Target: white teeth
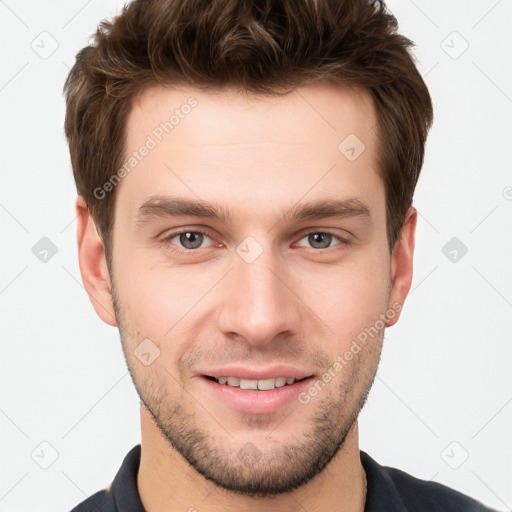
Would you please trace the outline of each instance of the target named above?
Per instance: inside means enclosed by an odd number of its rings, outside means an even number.
[[[275,385],[275,381],[274,377],[269,379],[265,379],[257,381],[257,388],[260,390],[269,390],[274,389]]]
[[[247,390],[270,390],[287,385],[293,384],[297,379],[289,377],[281,377],[257,380],[249,379],[242,379],[235,377],[216,377],[215,379],[221,384],[225,384]]]
[[[256,380],[242,379],[240,379],[240,388],[243,389],[258,389],[258,381]]]
[[[284,377],[279,377],[275,379],[275,387],[281,387],[285,385],[286,383],[286,378]]]

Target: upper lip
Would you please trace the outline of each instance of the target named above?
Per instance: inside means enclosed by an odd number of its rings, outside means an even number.
[[[307,369],[299,368],[287,365],[281,365],[277,366],[267,366],[264,368],[251,368],[239,366],[228,366],[208,368],[203,371],[198,372],[200,376],[219,377],[235,377],[250,380],[261,380],[282,377],[294,378],[300,380],[311,376],[315,373]]]

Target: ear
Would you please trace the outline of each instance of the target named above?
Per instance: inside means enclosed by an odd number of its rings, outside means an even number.
[[[415,208],[411,206],[407,211],[399,239],[396,244],[392,254],[391,263],[391,288],[388,306],[399,313],[387,321],[386,326],[389,327],[395,324],[399,319],[401,310],[411,286],[413,274],[413,259],[415,244],[415,235],[417,220],[417,212]]]
[[[75,205],[77,216],[77,238],[79,265],[83,283],[88,294],[90,300],[96,312],[103,321],[108,324],[115,327],[117,323],[111,295],[111,285],[103,243],[97,231],[92,217],[83,196],[78,196]]]

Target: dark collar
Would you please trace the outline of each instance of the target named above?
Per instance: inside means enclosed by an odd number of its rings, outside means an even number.
[[[364,512],[392,511],[397,512],[408,512],[402,501],[388,472],[364,451],[360,451],[360,456],[361,462],[366,474],[367,484],[366,502]]]

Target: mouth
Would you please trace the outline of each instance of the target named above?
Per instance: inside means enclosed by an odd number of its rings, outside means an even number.
[[[250,415],[258,414],[262,415],[275,413],[301,404],[298,397],[314,382],[314,375],[290,371],[287,377],[286,369],[275,373],[276,377],[268,372],[264,375],[255,375],[256,372],[241,371],[236,373],[244,376],[220,375],[214,371],[214,375],[203,374],[199,375],[202,388],[202,393],[212,401],[210,403],[235,412]],[[295,373],[295,377],[289,377],[290,373]]]

